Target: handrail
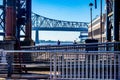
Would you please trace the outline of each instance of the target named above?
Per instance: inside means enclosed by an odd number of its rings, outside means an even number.
[[[87,53],[85,54],[90,53],[94,53],[92,54],[97,53],[110,53],[108,54],[113,53],[120,53],[120,51],[73,51],[75,50],[69,51],[70,50],[66,51],[64,51],[60,50],[62,51],[56,50],[47,50],[49,51],[43,50],[3,50],[3,52],[10,53],[14,53],[12,54],[17,53],[37,53],[41,52],[52,53],[57,53],[55,54],[59,53],[63,54],[61,53],[74,53],[78,54],[79,52],[79,54],[83,53]]]
[[[93,51],[96,50],[94,51],[99,50],[97,51],[105,50],[103,51],[109,50],[107,51],[113,50],[111,51],[115,50],[113,51],[119,51],[120,49],[120,45],[119,47],[120,42],[109,42],[105,43],[89,43],[79,44],[75,44],[61,45],[46,45],[32,46],[23,46],[20,48],[25,49],[31,50],[29,49],[36,50],[73,50],[71,49],[76,50],[85,51],[85,50],[89,51]],[[95,48],[97,49],[94,49]]]
[[[47,68],[49,68],[55,66],[54,64],[56,64],[56,63],[52,61],[55,61],[55,58],[53,57],[57,56],[57,61],[58,59],[62,60],[63,57],[67,58],[65,60],[62,61],[69,61],[68,60],[74,61],[78,61],[77,58],[78,54],[81,60],[81,62],[83,58],[82,59],[82,55],[84,57],[87,56],[86,60],[90,55],[92,59],[90,60],[94,60],[93,56],[97,58],[99,56],[100,56],[100,60],[102,55],[104,60],[108,59],[107,58],[106,55],[110,55],[112,57],[110,58],[115,57],[111,55],[119,55],[120,53],[120,51],[87,51],[71,50],[46,50],[48,51],[44,50],[0,50],[0,58],[3,57],[2,59],[3,59],[2,61],[7,63],[5,64],[1,63],[1,59],[0,62],[0,66],[5,66],[1,68],[0,69],[4,70],[4,68],[7,72],[2,72],[8,74],[10,76],[12,76],[13,73],[16,74],[15,72],[18,72],[18,70],[22,70],[22,74],[23,72],[27,74],[28,73],[26,73],[29,68],[30,68],[32,67],[28,67],[28,66],[32,66],[33,69],[34,66],[36,66],[40,68],[40,66],[43,68],[42,64],[46,64]],[[18,55],[17,58],[12,56],[16,56],[14,55]],[[57,63],[61,63],[60,62],[62,63],[64,64],[64,62],[61,62],[61,61],[59,62]],[[57,65],[61,65],[62,64],[57,64]],[[87,62],[85,63],[89,65]],[[73,58],[73,59],[71,58],[72,56]],[[74,65],[73,69],[75,67]],[[9,73],[6,73],[8,72],[9,70]],[[5,55],[2,55],[4,54],[5,54]],[[6,59],[5,56],[6,55]],[[70,57],[68,58],[66,57]],[[97,60],[96,58],[95,60]],[[67,64],[69,63],[65,63]],[[77,64],[76,62],[75,64]],[[68,66],[70,65],[66,65]],[[0,73],[2,73],[1,71]],[[111,60],[112,62],[112,59]],[[50,66],[51,65],[53,66]],[[13,70],[15,71],[12,71]]]

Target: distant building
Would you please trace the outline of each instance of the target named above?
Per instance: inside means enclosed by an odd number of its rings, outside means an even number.
[[[79,35],[80,42],[85,42],[85,41],[88,37],[88,32],[80,32],[80,37]]]
[[[100,16],[96,18],[92,21],[92,29],[91,29],[91,23],[89,23],[89,25],[88,25],[88,37],[90,39],[93,37],[93,39],[97,39],[98,40],[98,42],[101,42],[101,27],[100,27]],[[106,38],[105,38],[105,14],[102,15],[102,42],[105,42]],[[92,32],[92,36],[91,36],[91,32]],[[93,30],[91,31],[91,30]]]
[[[118,3],[120,3],[120,0],[112,1],[114,0],[106,0],[105,13],[106,11],[106,13],[102,15],[102,42],[115,42],[120,41],[120,17],[119,19],[120,13],[120,7]],[[97,41],[101,42],[101,33],[100,20],[100,16],[96,18],[92,21],[92,37],[91,36],[91,23],[89,23],[88,34],[89,39],[91,39],[93,37],[93,38],[99,40]]]

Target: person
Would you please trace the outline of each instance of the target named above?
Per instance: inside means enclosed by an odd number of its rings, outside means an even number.
[[[58,40],[57,44],[60,45],[60,41]]]
[[[76,40],[74,40],[73,44],[77,44]]]

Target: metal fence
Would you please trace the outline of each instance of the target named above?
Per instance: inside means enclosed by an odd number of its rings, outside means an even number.
[[[51,71],[50,71],[52,75],[50,76],[51,80],[53,79],[56,80],[120,80],[120,54],[119,54],[120,52],[87,52],[89,53],[83,52],[58,52],[54,53],[51,57],[51,62],[50,67],[51,65]]]
[[[40,79],[44,77],[45,78],[52,80],[120,80],[120,51],[61,51],[55,50],[57,51],[52,51],[28,50],[21,50],[17,51],[9,50],[0,50],[0,77],[20,78],[31,78],[36,79],[34,78]],[[41,68],[42,70],[44,68],[48,68],[48,75],[44,75],[41,77],[42,76],[40,75],[44,73],[39,74],[33,73],[31,75],[31,71],[34,72],[34,71],[41,72]],[[22,75],[26,75],[30,77],[28,77]],[[19,77],[17,76],[20,75]],[[44,67],[43,65],[44,63]]]

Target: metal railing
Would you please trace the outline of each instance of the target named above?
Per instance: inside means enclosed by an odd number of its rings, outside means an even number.
[[[46,45],[32,46],[23,46],[22,49],[29,50],[47,50],[45,51],[52,50],[59,50],[66,51],[70,50],[85,51],[120,51],[120,42],[109,42],[105,43],[91,43],[77,44],[62,45]]]
[[[34,78],[40,79],[44,77],[45,78],[53,80],[66,80],[64,79],[71,80],[119,80],[120,78],[120,51],[73,51],[63,51],[53,50],[49,51],[31,50],[16,50],[18,51],[12,50],[0,50],[0,77],[18,78]],[[48,74],[41,77],[41,70],[46,70],[46,69],[48,70]],[[26,75],[30,77],[23,76]],[[37,73],[39,72],[40,74]],[[19,77],[18,76],[19,74]]]
[[[53,79],[56,80],[120,80],[120,54],[119,54],[120,52],[87,52],[89,53],[83,52],[58,52],[54,53],[51,57],[51,61],[52,63],[50,64],[51,68],[50,71],[52,75],[50,76],[51,80]]]
[[[5,78],[14,78],[18,79],[22,78],[20,79],[25,78],[34,78],[32,79],[36,78],[38,79],[45,78],[49,78],[50,60],[50,55],[49,53],[51,52],[39,51],[33,51],[17,50],[0,50],[0,77]],[[46,71],[47,68],[48,72],[47,74],[42,73],[40,72],[45,70]]]

